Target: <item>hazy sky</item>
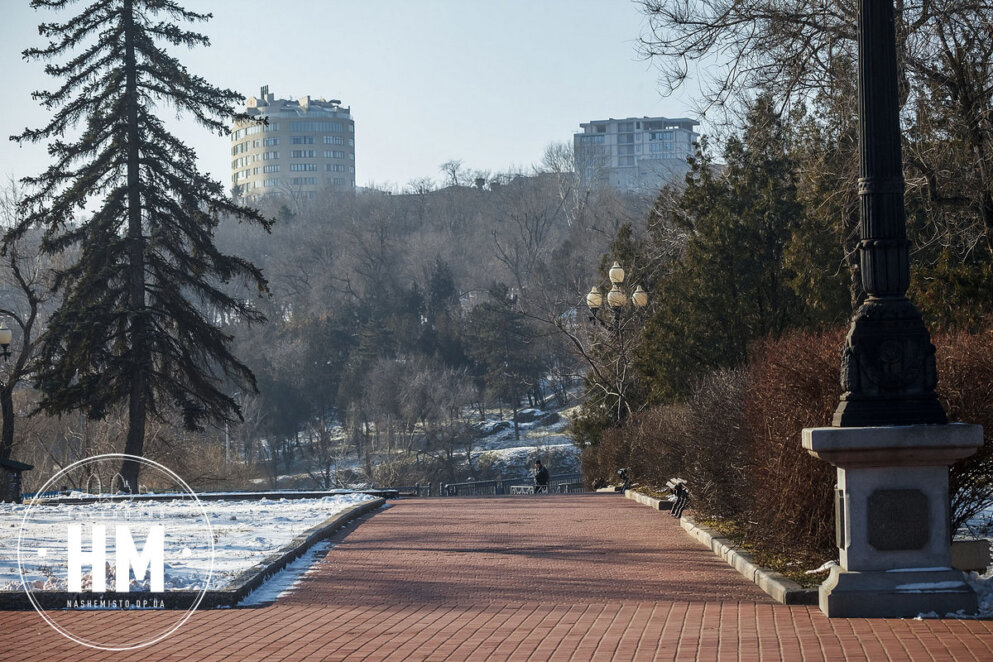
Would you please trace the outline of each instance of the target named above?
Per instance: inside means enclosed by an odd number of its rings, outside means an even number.
[[[211,37],[212,46],[175,53],[188,68],[216,85],[254,96],[265,83],[277,97],[294,98],[304,95],[338,99],[351,108],[355,124],[357,185],[404,185],[418,177],[440,178],[439,164],[460,158],[467,168],[498,171],[538,163],[548,142],[570,141],[582,121],[643,115],[686,116],[690,105],[685,99],[659,97],[653,67],[637,55],[637,41],[645,25],[637,3],[621,0],[179,0],[188,9],[213,12],[214,19],[195,28]],[[36,24],[56,18],[51,12],[31,10],[28,0],[0,0],[4,14],[0,30],[0,60],[3,66],[4,97],[0,149],[0,175],[22,176],[41,172],[49,162],[43,146],[20,147],[4,138],[27,127],[39,128],[49,116],[29,95],[33,89],[54,89],[57,83],[45,74],[41,64],[22,61],[20,54],[25,47],[44,45]],[[229,186],[230,166],[229,138],[209,135],[184,117],[175,132],[196,150],[202,167]],[[85,0],[72,6],[75,12],[85,5]]]

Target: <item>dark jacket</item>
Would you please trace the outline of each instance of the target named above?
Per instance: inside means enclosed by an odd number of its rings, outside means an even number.
[[[547,468],[541,465],[540,469],[536,470],[534,476],[535,486],[547,486],[549,482],[549,474]]]

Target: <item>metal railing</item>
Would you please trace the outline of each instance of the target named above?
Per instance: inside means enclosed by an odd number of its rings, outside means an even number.
[[[456,483],[440,483],[438,496],[491,496],[512,494],[511,488],[517,486],[533,486],[534,482],[532,475],[526,475],[517,477],[483,481],[468,481]],[[587,491],[583,484],[581,474],[577,473],[567,473],[565,474],[554,474],[549,477],[549,493],[581,493]]]
[[[393,488],[399,493],[401,497],[405,496],[412,497],[429,497],[433,496],[433,482],[429,482],[425,484],[418,483],[411,486],[402,486]]]

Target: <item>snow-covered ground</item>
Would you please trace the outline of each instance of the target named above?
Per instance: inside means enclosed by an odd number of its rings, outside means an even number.
[[[102,519],[128,522],[136,541],[144,540],[153,525],[161,524],[167,532],[167,547],[182,551],[165,554],[164,581],[166,590],[200,590],[210,570],[208,533],[203,518],[191,506],[191,501],[176,500],[167,502],[144,501],[69,505],[38,505],[31,507],[28,524],[21,538],[22,561],[26,580],[34,590],[67,590],[67,524],[73,521],[92,522]],[[375,498],[361,493],[349,493],[315,499],[295,499],[201,502],[213,535],[213,570],[209,588],[216,590],[286,546],[291,540],[351,506]],[[17,557],[19,529],[29,505],[0,504],[0,591],[22,591]],[[106,544],[108,561],[115,558],[115,532],[109,527]],[[91,533],[88,526],[81,547],[85,552],[91,549]],[[107,563],[107,586],[113,587],[114,564]],[[142,590],[149,580],[137,585],[132,578],[133,589]],[[83,586],[87,587],[88,575],[84,575]]]
[[[330,541],[326,540],[316,544],[302,555],[269,578],[260,586],[239,602],[237,606],[257,606],[272,603],[279,598],[292,592],[298,587],[300,580],[314,569],[317,562],[325,556],[334,546]]]

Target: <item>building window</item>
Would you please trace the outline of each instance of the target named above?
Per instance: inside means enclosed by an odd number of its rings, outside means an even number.
[[[279,151],[268,151],[263,153],[263,160],[279,159]]]
[[[263,167],[263,173],[274,173],[280,171],[280,165],[267,165]]]
[[[331,181],[332,184],[336,186],[341,186],[346,184],[347,180],[343,178],[333,178]]]
[[[634,140],[633,134],[619,134],[617,140],[618,144],[633,144]]]
[[[619,166],[634,166],[634,156],[622,156],[618,158]]]
[[[345,172],[345,166],[342,164],[326,164],[326,171],[331,172]]]
[[[324,144],[329,145],[344,145],[344,138],[341,136],[324,136],[323,139]]]
[[[317,166],[313,163],[295,163],[290,165],[290,171],[317,171]]]
[[[604,144],[605,140],[605,135],[601,135],[593,134],[588,135],[584,134],[579,136],[580,142],[586,144]]]
[[[620,122],[617,129],[618,133],[632,132],[634,130],[634,126],[633,122]]]
[[[267,125],[263,125],[263,132],[278,131],[280,127],[278,122],[271,122]]]
[[[606,125],[596,125],[595,127],[596,133],[606,133]]]
[[[290,121],[290,131],[299,132],[307,131],[320,132],[344,132],[344,125],[340,122],[318,121]]]
[[[290,154],[291,158],[315,158],[315,150],[291,150]]]
[[[272,146],[279,145],[281,139],[277,136],[278,137],[263,138],[263,146]]]
[[[292,185],[316,185],[316,177],[292,177],[291,180]]]
[[[263,185],[267,187],[275,187],[279,186],[280,182],[279,178],[272,178],[263,180]]]
[[[315,140],[314,136],[291,136],[291,144],[314,144]]]
[[[324,150],[324,158],[328,158],[345,159],[345,152],[336,150]]]

